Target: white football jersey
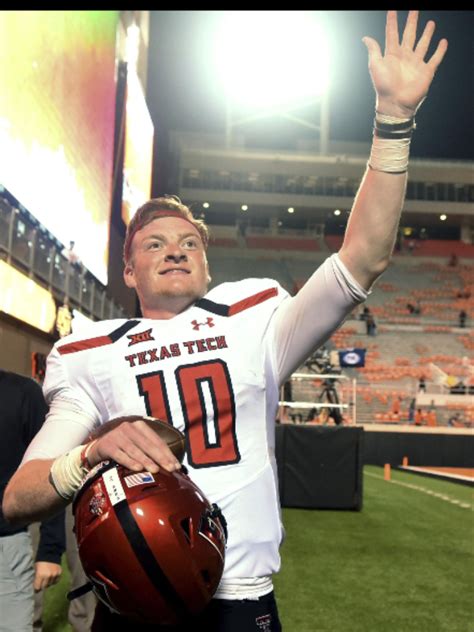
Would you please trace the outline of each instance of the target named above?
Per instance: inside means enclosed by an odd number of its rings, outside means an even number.
[[[27,451],[24,461],[34,458],[53,458],[82,442],[93,428],[119,416],[143,414],[164,419],[186,434],[186,456],[184,461],[191,477],[211,501],[219,505],[228,523],[228,539],[223,580],[269,576],[280,568],[279,546],[282,536],[274,446],[274,426],[281,381],[311,352],[314,345],[329,336],[351,309],[368,295],[340,267],[331,257],[317,272],[305,291],[298,294],[300,305],[276,281],[269,279],[252,279],[219,285],[185,311],[169,320],[136,319],[100,321],[57,342],[49,355],[44,390],[51,411],[42,429]],[[307,317],[308,327],[297,310],[306,310],[309,290],[321,301],[319,326],[317,308]],[[299,355],[291,358],[291,352],[281,352],[289,339]],[[284,314],[286,324],[274,316],[277,311]],[[294,300],[293,314],[288,308]]]

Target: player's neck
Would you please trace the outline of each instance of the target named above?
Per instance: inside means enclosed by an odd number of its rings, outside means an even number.
[[[168,298],[168,300],[160,304],[150,305],[145,305],[141,304],[141,310],[144,318],[158,320],[167,320],[171,319],[185,311],[188,307],[194,303],[196,299],[189,300],[191,299],[188,297],[178,297],[174,299]]]

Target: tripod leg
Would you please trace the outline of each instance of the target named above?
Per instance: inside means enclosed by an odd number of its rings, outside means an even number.
[[[336,390],[333,388],[328,388],[326,394],[329,402],[335,404],[339,404],[339,399]],[[331,408],[330,411],[331,416],[334,418],[336,425],[341,425],[343,420],[342,415],[339,408]]]

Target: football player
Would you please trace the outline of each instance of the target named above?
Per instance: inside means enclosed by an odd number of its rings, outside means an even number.
[[[94,323],[88,333],[74,334],[57,342],[49,355],[44,390],[51,409],[46,423],[30,447],[5,494],[4,511],[8,520],[20,522],[42,519],[70,501],[88,468],[110,458],[134,471],[176,470],[181,466],[168,447],[144,422],[122,424],[83,449],[80,445],[94,428],[118,416],[143,414],[163,419],[186,434],[185,464],[192,479],[222,511],[229,527],[224,574],[210,607],[213,622],[205,624],[208,631],[280,631],[271,577],[280,567],[279,547],[282,535],[274,450],[274,424],[280,386],[302,362],[331,336],[357,304],[366,301],[373,284],[388,265],[394,245],[406,188],[410,140],[415,126],[416,113],[448,48],[443,38],[430,58],[425,59],[436,26],[430,20],[417,40],[418,11],[410,11],[400,40],[396,12],[387,12],[385,51],[370,36],[363,39],[368,50],[370,75],[377,95],[373,142],[369,161],[352,209],[341,249],[327,259],[293,298],[273,279],[251,279],[219,285],[208,292],[207,229],[177,198],[157,198],[141,207],[129,225],[125,243],[124,283],[137,292],[143,317]]]

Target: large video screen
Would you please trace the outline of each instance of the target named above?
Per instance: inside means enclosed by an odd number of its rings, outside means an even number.
[[[138,208],[148,200],[151,194],[153,147],[154,128],[139,79],[134,69],[129,69],[127,76],[125,131],[124,166],[122,205],[122,214],[123,222],[127,225]]]
[[[115,100],[115,45],[119,11],[0,11],[0,183],[7,189],[56,237],[67,246],[74,240],[74,249],[85,265],[102,283],[107,284],[107,263],[112,190]]]

